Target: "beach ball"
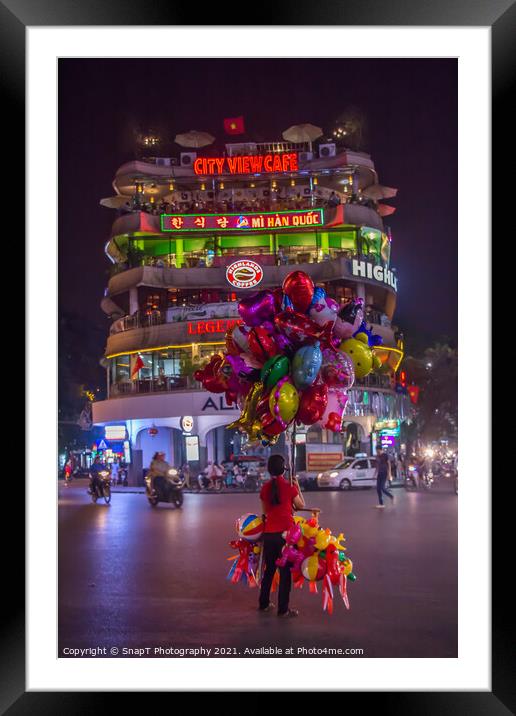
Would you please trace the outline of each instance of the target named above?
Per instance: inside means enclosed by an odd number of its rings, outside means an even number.
[[[238,535],[242,538],[252,542],[257,541],[262,535],[264,527],[262,518],[252,513],[248,513],[239,518],[236,523],[236,528]]]
[[[326,572],[326,563],[318,555],[314,554],[304,559],[301,565],[301,571],[306,580],[313,581],[317,581],[322,579]]]

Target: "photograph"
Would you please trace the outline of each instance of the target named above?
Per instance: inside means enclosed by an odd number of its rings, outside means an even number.
[[[55,479],[57,495],[57,659],[267,659],[457,659],[459,655],[458,165],[458,57],[147,57],[64,57],[57,60],[57,280],[58,410]]]

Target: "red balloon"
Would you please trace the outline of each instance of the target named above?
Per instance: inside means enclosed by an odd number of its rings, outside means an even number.
[[[249,332],[248,337],[249,348],[252,354],[262,363],[266,362],[269,358],[274,356],[278,353],[278,349],[274,340],[269,331],[262,327],[260,326],[254,328]]]
[[[275,312],[278,313],[282,311],[283,293],[283,289],[279,287],[275,289],[274,288],[273,292]]]
[[[325,384],[322,383],[311,386],[302,392],[298,411],[295,418],[305,425],[311,425],[321,419],[327,406],[328,398],[328,389]]]
[[[265,415],[262,419],[262,427],[263,433],[269,437],[272,437],[281,433],[286,429],[269,413],[269,415]]]
[[[293,345],[300,346],[317,340],[324,331],[316,323],[302,313],[287,310],[282,312],[275,317],[275,324],[278,332],[285,335]]]
[[[283,282],[282,288],[284,293],[290,298],[294,306],[295,310],[299,311],[303,313],[307,311],[312,301],[314,293],[314,284],[311,278],[305,272],[299,271],[294,271],[287,275]]]

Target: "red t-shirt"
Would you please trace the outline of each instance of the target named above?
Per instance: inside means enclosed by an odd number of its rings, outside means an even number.
[[[264,532],[268,533],[275,532],[282,532],[288,530],[293,523],[293,512],[292,503],[294,499],[299,493],[298,488],[291,484],[281,476],[274,478],[277,482],[280,504],[274,506],[271,502],[271,494],[273,479],[270,479],[262,488],[260,492],[260,497],[265,504],[266,510],[266,519]]]

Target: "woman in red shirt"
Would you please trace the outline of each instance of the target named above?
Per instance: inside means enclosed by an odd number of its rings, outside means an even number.
[[[271,479],[262,487],[260,495],[265,522],[263,542],[265,569],[262,579],[259,600],[259,611],[270,611],[274,606],[270,601],[270,593],[273,579],[276,569],[276,560],[280,557],[285,541],[282,534],[293,525],[293,509],[302,509],[305,504],[295,477],[293,485],[284,479],[285,461],[281,455],[272,455],[268,461],[268,471]],[[285,617],[294,617],[298,615],[297,611],[289,608],[289,599],[291,587],[291,566],[287,563],[286,567],[280,567],[280,579],[278,601],[278,616]]]

